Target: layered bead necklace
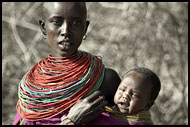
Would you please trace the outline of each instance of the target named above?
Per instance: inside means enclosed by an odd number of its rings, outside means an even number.
[[[101,60],[97,57],[85,52],[79,52],[73,56],[67,57],[53,57],[50,55],[36,64],[34,66],[23,78],[19,84],[18,94],[19,98],[17,105],[17,110],[20,114],[24,120],[31,121],[35,121],[47,119],[51,118],[63,112],[69,108],[74,104],[80,99],[88,96],[98,89],[103,81],[105,68]]]

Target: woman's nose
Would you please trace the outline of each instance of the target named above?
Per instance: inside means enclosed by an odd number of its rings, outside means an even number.
[[[69,30],[69,26],[68,23],[63,23],[62,27],[61,28],[61,36],[64,36],[66,38],[70,36],[71,35]]]

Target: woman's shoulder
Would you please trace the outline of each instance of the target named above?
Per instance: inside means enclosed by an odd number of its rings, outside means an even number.
[[[117,72],[114,70],[110,68],[105,68],[105,72],[104,79],[100,88],[100,90],[104,95],[106,99],[107,99],[109,103],[113,104],[113,98],[118,87],[121,81],[121,80]]]
[[[106,76],[105,74],[106,77],[104,78],[109,78],[107,79],[113,78],[117,80],[119,79],[120,81],[120,78],[117,72],[114,70],[110,68],[105,68],[106,72],[105,70]],[[110,81],[110,80],[109,79],[109,81]]]
[[[105,85],[104,83],[105,86],[110,88],[110,90],[109,88],[110,92],[114,92],[114,95],[116,91],[121,81],[121,80],[117,72],[114,70],[110,68],[106,68],[105,70],[104,81]]]

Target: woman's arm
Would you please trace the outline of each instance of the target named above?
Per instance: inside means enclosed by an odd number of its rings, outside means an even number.
[[[113,106],[114,104],[113,99],[117,89],[121,81],[121,80],[117,72],[114,70],[110,68],[106,68],[105,75],[104,74],[104,79],[100,88],[99,89],[103,94],[105,96],[105,100],[109,101],[108,102],[108,106]]]
[[[63,115],[64,119],[69,119],[64,121],[68,121],[67,122],[72,124],[72,121],[75,125],[79,125],[84,124],[89,122],[97,117],[105,110],[104,106],[107,105],[111,106],[114,105],[113,99],[118,86],[119,86],[120,82],[121,81],[119,76],[116,71],[112,70],[114,69],[106,68],[104,79],[100,88],[98,89],[101,91],[97,91],[92,94],[84,99],[79,100],[76,104],[72,106],[67,116],[64,116]],[[62,121],[61,125],[67,125],[66,123]]]
[[[93,94],[83,99],[79,100],[76,104],[72,106],[67,116],[63,116],[63,119],[68,119],[66,120],[65,120],[68,124],[69,122],[71,126],[73,122],[76,125],[81,125],[89,122],[94,119],[99,115],[105,110],[104,106],[107,105],[107,101],[105,101],[105,97],[103,95],[100,91],[95,91]],[[62,121],[61,125],[69,125]]]

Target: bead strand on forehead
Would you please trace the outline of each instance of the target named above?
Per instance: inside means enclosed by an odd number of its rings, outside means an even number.
[[[17,104],[17,110],[25,120],[32,121],[47,119],[51,118],[68,109],[80,99],[86,97],[91,94],[100,87],[103,80],[105,68],[100,59],[85,52],[80,52],[80,53],[71,57],[53,57],[49,56],[38,63],[27,73],[21,81],[19,87],[18,96],[19,94],[19,100]]]

